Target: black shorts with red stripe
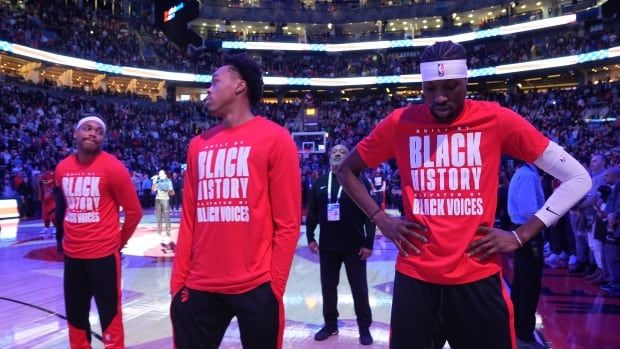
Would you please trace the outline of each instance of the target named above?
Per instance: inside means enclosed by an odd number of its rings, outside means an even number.
[[[441,349],[447,341],[452,349],[513,349],[516,345],[513,322],[513,307],[503,285],[499,273],[475,282],[459,285],[442,285],[430,283],[409,277],[396,271],[391,318],[390,349]]]

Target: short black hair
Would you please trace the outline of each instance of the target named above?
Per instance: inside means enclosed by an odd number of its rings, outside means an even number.
[[[449,41],[441,41],[433,44],[433,45],[426,47],[420,57],[420,63],[432,62],[446,60],[456,60],[467,59],[466,49],[460,44]]]
[[[251,106],[256,107],[262,99],[264,83],[262,77],[262,71],[257,62],[246,54],[237,54],[233,55],[226,55],[223,59],[223,65],[229,65],[236,71],[247,84],[247,95]]]

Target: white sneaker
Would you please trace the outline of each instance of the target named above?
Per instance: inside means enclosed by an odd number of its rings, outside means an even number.
[[[550,264],[555,264],[560,258],[558,254],[552,253],[546,258],[545,259],[545,263]]]
[[[573,266],[578,264],[578,261],[576,256],[574,255],[570,255],[568,262],[568,266],[569,265]]]
[[[561,268],[566,268],[567,266],[567,261],[563,259],[561,259],[558,254],[553,254],[549,256],[549,257],[545,259],[544,263],[548,266],[554,269]]]
[[[568,261],[570,257],[568,253],[564,251],[563,250],[559,256],[559,259],[564,261]]]

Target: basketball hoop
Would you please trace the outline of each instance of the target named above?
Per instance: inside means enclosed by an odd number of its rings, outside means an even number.
[[[302,158],[304,159],[308,159],[311,152],[311,150],[309,149],[303,149],[301,150]]]

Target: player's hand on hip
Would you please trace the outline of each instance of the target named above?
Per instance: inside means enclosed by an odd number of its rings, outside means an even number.
[[[521,247],[519,242],[515,237],[512,232],[505,231],[501,229],[483,226],[479,226],[478,231],[486,234],[483,237],[469,244],[468,255],[472,257],[475,257],[480,260],[484,260],[497,253],[510,253]]]
[[[315,241],[313,241],[308,244],[308,246],[309,248],[312,253],[317,254],[319,250],[319,246],[317,242]]]
[[[370,249],[363,247],[362,247],[358,253],[358,256],[359,254],[361,260],[365,260],[369,257],[371,256],[372,252]]]
[[[378,214],[374,220],[383,235],[394,242],[399,251],[402,256],[407,257],[411,254],[420,254],[420,249],[410,242],[416,240],[422,243],[427,243],[428,239],[423,235],[428,229],[420,224],[402,219],[398,217],[392,217],[382,212],[383,213]]]

